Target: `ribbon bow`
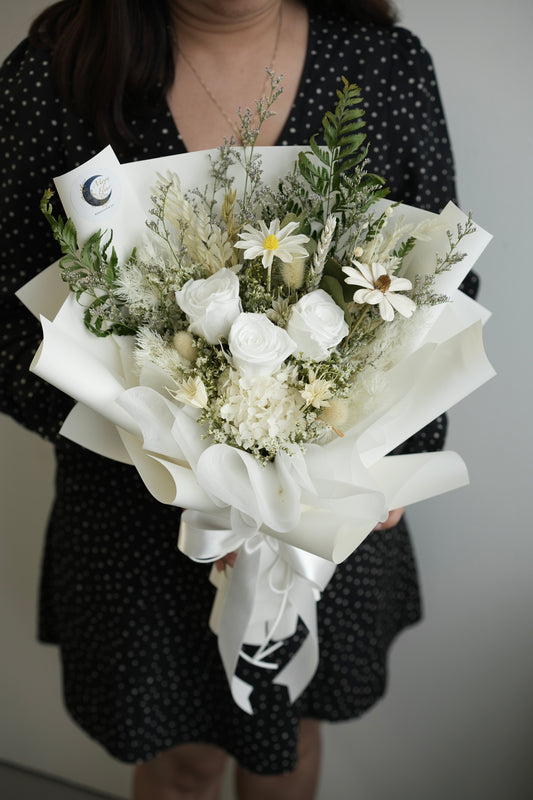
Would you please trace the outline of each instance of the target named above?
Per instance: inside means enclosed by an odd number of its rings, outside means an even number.
[[[238,557],[229,577],[223,572],[212,569],[211,580],[218,589],[209,624],[218,637],[218,647],[234,700],[247,713],[253,713],[250,697],[253,688],[235,675],[238,660],[240,656],[263,668],[276,669],[278,665],[266,660],[295,629],[299,617],[309,632],[298,650],[273,682],[286,686],[291,703],[302,693],[316,671],[319,655],[316,603],[334,573],[335,566],[332,562],[283,542],[260,530],[254,521],[233,508],[210,514],[188,510],[183,513],[178,543],[180,550],[193,560],[200,562],[212,562],[235,550],[239,550]],[[254,655],[249,657],[242,649],[244,644],[259,645]]]

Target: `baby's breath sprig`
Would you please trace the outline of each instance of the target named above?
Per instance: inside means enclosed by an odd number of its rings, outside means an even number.
[[[281,84],[283,77],[282,75],[276,76],[273,70],[267,67],[266,72],[269,80],[268,85],[268,93],[255,102],[255,114],[249,107],[243,111],[239,108],[238,113],[240,124],[239,135],[245,149],[250,148],[253,150],[262,127],[266,120],[272,117],[276,113],[271,109],[283,91]],[[258,121],[254,126],[255,120]]]
[[[461,262],[465,257],[465,253],[459,251],[458,248],[462,240],[467,236],[475,232],[476,228],[473,222],[471,213],[469,213],[466,222],[463,224],[459,223],[456,227],[456,234],[451,231],[447,231],[447,236],[449,243],[449,248],[443,257],[437,256],[436,261],[435,274],[437,275],[449,270],[455,265]]]
[[[240,288],[240,294],[243,306],[246,310],[255,313],[267,313],[272,308],[273,302],[273,295],[272,290],[265,284],[264,269],[260,261],[254,260],[246,270],[246,279],[241,281]],[[282,291],[282,287],[278,287],[277,291]]]
[[[221,188],[226,192],[231,190],[233,182],[233,178],[229,173],[230,169],[235,162],[234,146],[226,140],[217,149],[216,155],[209,154],[210,170],[210,174],[212,181],[212,194],[214,197]]]
[[[447,229],[446,233],[449,245],[448,250],[442,255],[435,255],[435,269],[433,273],[416,276],[414,281],[413,298],[419,306],[433,306],[442,304],[449,301],[449,297],[445,294],[434,291],[436,276],[448,271],[465,259],[465,253],[459,250],[460,243],[468,236],[477,231],[470,212],[464,224],[458,223],[454,232]]]
[[[175,185],[173,181],[169,179],[165,180],[160,177],[155,192],[151,197],[153,205],[149,211],[150,219],[146,221],[146,225],[151,232],[162,240],[179,268],[182,266],[180,255],[176,248],[175,243],[172,239],[167,220],[169,200],[172,195],[171,191]]]
[[[239,109],[238,113],[240,124],[239,134],[243,146],[242,151],[236,149],[232,151],[236,159],[243,167],[245,171],[245,182],[241,204],[246,221],[251,221],[255,216],[254,212],[262,197],[254,198],[256,192],[264,193],[264,187],[261,188],[262,170],[260,158],[254,152],[256,143],[263,124],[276,113],[271,109],[283,91],[281,84],[283,76],[276,76],[272,70],[267,67],[266,71],[269,79],[268,93],[255,103],[255,114],[249,109]]]
[[[419,275],[415,276],[412,296],[418,306],[434,306],[442,304],[448,301],[449,297],[442,293],[434,292],[435,275],[431,274]]]

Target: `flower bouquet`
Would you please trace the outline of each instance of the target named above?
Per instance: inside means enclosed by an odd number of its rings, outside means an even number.
[[[120,165],[110,148],[55,182],[69,220],[54,217],[48,193],[41,205],[64,252],[63,258],[20,291],[21,298],[41,319],[45,338],[30,368],[78,401],[61,430],[70,439],[109,457],[133,464],[156,499],[183,508],[178,546],[193,559],[209,563],[238,550],[234,569],[210,573],[217,590],[211,622],[236,703],[251,713],[250,688],[234,675],[244,643],[255,645],[254,663],[273,669],[272,654],[302,618],[309,632],[298,652],[274,680],[287,686],[292,701],[304,690],[318,664],[316,603],[336,568],[392,510],[466,483],[465,465],[455,453],[392,454],[405,440],[493,375],[482,348],[481,327],[487,312],[457,289],[490,238],[452,204],[439,215],[387,201],[383,180],[366,172],[366,149],[359,89],[345,81],[336,107],[323,118],[323,146],[313,136],[308,147],[258,148],[250,114],[242,115],[242,148],[228,143],[216,150]],[[268,115],[280,89],[273,76],[270,96],[256,105],[260,125]]]

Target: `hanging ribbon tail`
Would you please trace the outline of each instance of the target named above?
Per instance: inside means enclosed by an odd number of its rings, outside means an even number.
[[[183,514],[179,540],[179,549],[194,560],[206,563],[216,560],[232,550],[239,550],[235,565],[228,572],[212,569],[211,580],[218,590],[213,607],[210,624],[218,638],[218,647],[225,672],[236,704],[249,715],[253,713],[250,697],[253,688],[235,674],[244,644],[258,644],[257,631],[261,630],[260,646],[252,660],[258,667],[271,669],[276,667],[265,659],[272,650],[268,645],[292,635],[299,617],[308,630],[306,638],[288,665],[283,668],[273,682],[287,687],[291,702],[301,694],[315,673],[319,657],[316,603],[335,571],[335,563],[282,542],[257,530],[253,521],[234,511],[223,510],[215,513],[201,513],[188,510]],[[283,623],[294,617],[294,628],[289,631]],[[283,620],[276,618],[283,611]]]
[[[249,698],[253,688],[240,679],[235,674],[240,652],[245,641],[246,633],[252,617],[262,558],[262,549],[267,546],[264,537],[240,515],[225,510],[212,514],[188,510],[183,513],[178,542],[179,549],[195,561],[206,563],[215,561],[233,550],[239,550],[239,556],[229,578],[223,573],[212,570],[211,581],[218,589],[211,617],[211,626],[218,636],[218,648],[235,703],[246,713],[252,714],[253,710]]]
[[[290,601],[308,629],[308,633],[303,643],[290,661],[276,677],[273,682],[277,684],[286,686],[291,704],[297,699],[307,686],[315,674],[319,661],[319,649],[316,600],[314,596],[313,587],[305,580],[297,576],[291,590]]]
[[[297,699],[313,678],[319,663],[319,646],[317,616],[317,602],[335,572],[337,564],[289,545],[281,544],[280,555],[290,566],[294,573],[294,578],[289,595],[289,602],[308,630],[306,638],[292,659],[276,677],[274,683],[286,686],[291,703]]]
[[[231,684],[231,690],[233,698],[239,707],[248,714],[253,715],[253,709],[249,698],[253,689],[253,687],[234,674]]]
[[[262,550],[267,547],[264,537],[259,535],[250,542],[246,542],[240,550],[227,585],[227,590],[220,613],[218,629],[218,648],[234,700],[241,709],[251,715],[253,711],[249,698],[253,688],[235,675],[240,653],[245,642],[246,632],[252,618],[259,575],[261,570]]]

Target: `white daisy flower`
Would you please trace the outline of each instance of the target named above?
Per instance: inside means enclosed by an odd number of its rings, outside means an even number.
[[[274,256],[278,258],[285,263],[290,263],[295,257],[304,257],[308,255],[307,251],[302,245],[308,242],[310,238],[305,235],[292,233],[300,224],[296,222],[291,222],[280,228],[280,223],[278,219],[274,219],[267,228],[263,220],[259,221],[259,230],[248,224],[244,226],[244,233],[239,234],[241,241],[237,242],[234,246],[245,251],[244,259],[253,259],[261,255],[264,268],[271,269]]]
[[[394,317],[394,312],[398,311],[404,317],[411,317],[416,307],[415,302],[409,298],[395,293],[401,291],[407,291],[412,289],[412,284],[408,279],[391,276],[380,263],[364,264],[354,259],[353,262],[357,268],[349,267],[341,267],[346,276],[345,283],[363,287],[355,292],[353,296],[354,302],[362,304],[378,305],[379,311],[383,320],[392,321]]]

